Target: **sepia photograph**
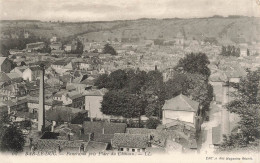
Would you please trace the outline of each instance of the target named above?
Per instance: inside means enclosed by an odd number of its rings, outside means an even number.
[[[215,163],[219,162],[260,163],[260,0],[87,0],[0,0],[0,159],[2,163],[57,162],[150,162],[172,162],[191,163],[196,162]]]

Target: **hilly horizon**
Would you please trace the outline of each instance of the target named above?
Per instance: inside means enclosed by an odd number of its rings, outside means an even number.
[[[103,21],[77,22],[50,22],[34,20],[1,20],[1,33],[16,33],[14,32],[25,30],[37,36],[47,38],[57,35],[59,38],[74,37],[80,36],[85,38],[89,41],[102,41],[126,38],[138,38],[139,40],[152,39],[159,39],[157,38],[168,40],[172,39],[181,35],[187,39],[199,40],[203,40],[207,38],[212,38],[217,40],[221,44],[231,44],[243,42],[260,42],[260,18],[234,15],[226,17],[216,15],[212,17],[198,18],[166,18],[162,19],[148,18],[142,18],[134,20],[125,20]]]

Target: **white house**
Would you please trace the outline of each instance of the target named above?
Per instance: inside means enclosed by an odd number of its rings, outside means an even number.
[[[163,111],[163,116],[162,123],[165,124],[173,122],[177,120],[178,121],[180,121],[192,124],[195,126],[195,122],[199,105],[199,103],[195,101],[192,100],[186,96],[185,96],[181,94],[178,96],[166,101],[162,109]]]
[[[108,116],[102,113],[100,109],[101,107],[101,103],[103,100],[103,98],[104,92],[100,90],[95,90],[97,91],[92,91],[85,94],[85,110],[89,111],[88,112],[89,117],[92,118],[105,119],[109,119],[110,116]]]
[[[28,68],[23,71],[23,75],[22,76],[23,80],[26,80],[31,81],[36,80],[39,76],[41,71],[40,67],[30,67]]]

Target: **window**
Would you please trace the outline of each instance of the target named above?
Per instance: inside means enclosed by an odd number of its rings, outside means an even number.
[[[129,148],[127,148],[127,151],[129,151]]]
[[[145,148],[144,149],[143,147],[142,152],[145,152]]]
[[[120,151],[123,151],[124,148],[120,148]]]
[[[140,149],[137,149],[137,152],[140,152]]]
[[[135,149],[132,149],[132,152],[135,152]]]

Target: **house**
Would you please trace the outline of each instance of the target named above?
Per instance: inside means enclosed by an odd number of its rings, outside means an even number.
[[[199,103],[195,101],[192,100],[186,96],[182,94],[179,95],[169,100],[166,100],[164,105],[162,109],[163,111],[162,125],[163,124],[167,124],[176,121],[176,120],[179,121],[192,124],[194,127],[194,129],[196,124],[198,113],[199,107]]]
[[[28,104],[29,112],[34,113],[38,112],[39,104],[39,98],[37,97],[27,96]],[[57,106],[61,106],[62,104],[62,102],[57,100],[53,100],[52,98],[47,99],[47,97],[44,102],[45,110],[49,110],[50,109],[53,107]]]
[[[1,102],[4,103],[6,105],[7,105],[9,111],[8,112],[10,113],[20,111],[27,111],[28,109],[27,99],[17,99],[13,100],[10,100]]]
[[[12,71],[11,69],[11,73],[16,73],[21,77],[23,77],[23,72],[29,67],[27,66],[21,66],[19,67],[15,67]]]
[[[27,94],[27,90],[25,86],[21,84],[15,83],[4,87],[5,88],[0,89],[0,93],[3,95],[5,95],[9,97],[10,98],[21,97],[26,95]]]
[[[112,148],[121,152],[125,152],[130,153],[128,152],[138,153],[142,153],[146,152],[148,147],[151,147],[150,139],[147,135],[139,134],[134,134],[120,133],[116,133],[115,132],[114,137],[112,140]]]
[[[77,46],[77,43],[74,41],[73,40],[71,44],[69,44],[65,45],[64,51],[65,50],[66,52],[70,52],[76,50]]]
[[[50,46],[51,50],[61,50],[62,46],[62,43],[60,42],[54,42],[50,44]]]
[[[19,83],[23,81],[22,75],[21,77],[18,73],[14,72],[9,72],[11,73],[6,73],[6,74],[10,79],[12,82],[16,82]]]
[[[95,118],[100,119],[104,119],[109,118],[109,116],[102,113],[100,109],[101,108],[101,104],[104,95],[107,91],[106,89],[102,89],[100,90],[96,90],[90,91],[84,94],[85,96],[85,111],[86,109],[89,113],[89,117],[92,119]]]
[[[79,68],[82,70],[86,70],[90,69],[91,65],[91,64],[85,62],[81,62],[79,65]]]
[[[12,64],[10,60],[6,57],[0,57],[0,72],[2,72],[9,73],[12,69]]]
[[[63,57],[65,53],[65,51],[63,50],[58,49],[56,50],[51,50],[51,55],[55,55],[59,57]]]
[[[87,141],[77,140],[73,140],[69,141],[67,140],[47,139],[36,139],[32,141],[31,148],[30,150],[34,152],[51,152],[59,154],[67,154],[69,153],[73,155],[74,154],[81,154],[86,155],[86,153],[100,152],[104,152],[107,148],[107,144],[105,143],[91,141],[85,142]]]
[[[41,68],[38,66],[34,66],[36,67],[30,67],[24,70],[23,73],[23,80],[33,81],[37,79],[39,76],[41,72]]]
[[[240,57],[246,57],[247,55],[247,50],[249,49],[245,48],[241,48],[240,51]]]
[[[35,50],[42,49],[45,47],[45,43],[43,42],[35,42],[37,43],[32,43],[26,44],[26,50],[29,52],[31,52]]]
[[[67,83],[66,88],[66,90],[71,91],[76,91],[80,93],[86,92],[84,91],[89,87],[85,84],[75,83]]]
[[[64,60],[58,60],[51,64],[51,66],[57,73],[62,74],[66,72],[67,71],[74,70],[75,67],[74,66],[72,63],[72,62]]]
[[[91,134],[93,138],[94,141],[103,142],[110,144],[111,144],[111,141],[116,133],[125,133],[127,125],[124,123],[113,123],[97,121],[95,122],[88,121],[84,121],[83,125],[84,133],[85,134]]]
[[[50,42],[56,42],[57,41],[57,37],[55,36],[53,36],[50,40]]]
[[[76,91],[71,91],[73,92],[68,92],[62,95],[61,99],[63,103],[63,105],[75,108],[84,109],[85,107],[85,96],[83,94],[79,93]]]

